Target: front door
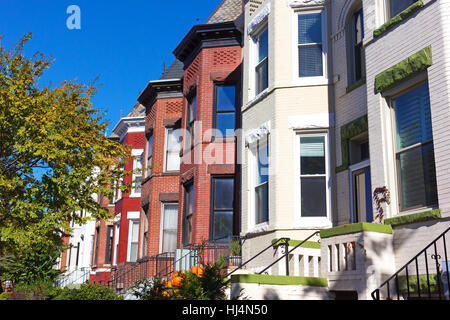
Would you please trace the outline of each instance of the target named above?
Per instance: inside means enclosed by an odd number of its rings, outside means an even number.
[[[353,223],[364,222],[373,222],[373,212],[371,190],[371,184],[370,167],[366,167],[352,172],[353,192]]]

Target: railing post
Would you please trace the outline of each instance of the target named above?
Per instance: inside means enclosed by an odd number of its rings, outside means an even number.
[[[285,248],[285,260],[286,276],[289,276],[289,244],[290,238],[284,238],[285,244],[284,242]]]

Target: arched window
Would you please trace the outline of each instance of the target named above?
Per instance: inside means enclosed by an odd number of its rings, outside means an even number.
[[[350,85],[363,79],[364,77],[364,50],[363,46],[364,32],[364,25],[363,10],[360,6],[355,10],[353,10],[349,18],[348,26],[347,31],[347,41],[348,63],[348,84]]]

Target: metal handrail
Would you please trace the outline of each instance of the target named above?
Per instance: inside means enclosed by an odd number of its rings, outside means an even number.
[[[288,240],[285,245],[286,245],[285,254],[276,260],[262,271],[257,274],[261,274],[268,270],[271,267],[277,263],[281,260],[285,258],[286,260],[286,274],[288,277],[289,273],[289,254],[290,254],[294,251],[300,247],[310,239],[316,235],[320,234],[320,231],[317,231],[304,240],[299,244],[297,245],[292,249],[288,251],[287,247],[288,248],[289,247]]]
[[[237,271],[240,270],[246,265],[271,248],[272,248],[277,244],[283,240],[285,244],[286,243],[287,243],[291,240],[288,238],[281,238],[279,239],[261,251],[244,263],[243,263],[237,268],[225,276],[225,278],[227,278]]]
[[[445,260],[448,274],[449,270],[449,264],[447,252],[447,247],[445,237],[450,230],[449,228],[439,236],[401,268],[397,272],[384,282],[375,290],[371,294],[373,300],[380,300],[380,289],[386,286],[388,295],[386,299],[391,299],[391,293],[390,282],[395,278],[396,292],[397,298],[399,301],[400,297],[399,286],[398,282],[400,273],[405,270],[406,274],[406,280],[407,294],[409,299],[411,296],[409,281],[409,277],[408,266],[414,262],[416,266],[416,274],[418,293],[419,297],[421,297],[420,282],[418,267],[418,258],[424,253],[427,281],[428,297],[431,298],[430,282],[429,277],[430,276],[429,272],[427,255],[427,251],[430,247],[434,247],[434,254],[431,258],[435,260],[437,276],[437,283],[438,289],[439,299],[442,299],[441,286],[441,276],[439,270],[438,256],[439,257],[441,256],[438,253],[437,247],[437,243],[442,237],[444,246]],[[448,275],[447,277],[447,284],[450,289],[450,280]]]

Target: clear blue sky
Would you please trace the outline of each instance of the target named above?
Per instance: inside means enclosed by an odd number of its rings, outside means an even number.
[[[101,86],[97,95],[93,100],[94,106],[106,112],[106,117],[110,122],[108,134],[119,120],[121,112],[124,117],[135,104],[140,90],[144,90],[148,81],[160,78],[164,61],[167,68],[175,59],[172,52],[187,33],[197,22],[204,23],[222,1],[220,0],[174,0],[170,1],[142,0],[115,1],[95,0],[0,0],[0,35],[3,35],[2,45],[10,48],[27,32],[33,32],[33,40],[27,44],[26,52],[30,55],[38,50],[46,55],[52,55],[55,61],[42,80],[44,84],[51,82],[54,86],[65,80],[75,79],[79,82],[87,83],[99,76]],[[81,10],[81,30],[69,30],[65,24],[70,15],[65,12],[70,5],[78,5]]]

